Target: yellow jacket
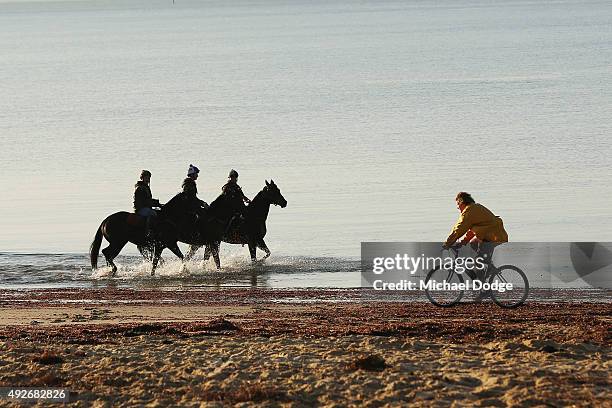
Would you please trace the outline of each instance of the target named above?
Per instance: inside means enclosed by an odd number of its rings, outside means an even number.
[[[481,204],[474,203],[468,205],[462,212],[458,220],[447,239],[445,244],[449,246],[453,244],[470,230],[474,233],[479,240],[493,242],[508,242],[508,235],[504,228],[502,219],[494,214]]]

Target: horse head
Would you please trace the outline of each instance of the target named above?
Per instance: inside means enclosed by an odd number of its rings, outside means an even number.
[[[267,181],[266,179],[266,187],[264,187],[263,191],[266,195],[267,198],[271,204],[277,205],[284,209],[287,205],[287,201],[282,195],[280,190],[273,180]]]

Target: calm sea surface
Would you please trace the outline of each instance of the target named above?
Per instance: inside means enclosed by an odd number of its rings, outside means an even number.
[[[300,278],[339,287],[344,280],[322,271],[356,273],[361,241],[438,241],[444,239],[458,214],[453,199],[456,192],[465,189],[503,218],[512,241],[612,241],[612,1],[300,1],[92,1],[0,1],[0,284],[16,276],[19,284],[68,285],[69,279],[56,279],[87,267],[85,253],[101,220],[112,212],[131,209],[133,186],[142,168],[153,171],[152,191],[163,203],[177,192],[190,162],[200,167],[199,196],[209,202],[218,195],[230,168],[237,168],[244,191],[252,198],[272,177],[290,205],[271,209],[266,240],[273,253],[269,278],[282,269],[299,271],[279,286],[293,286]],[[245,247],[226,248],[223,253],[234,269],[249,255]],[[135,271],[140,260],[125,258]]]

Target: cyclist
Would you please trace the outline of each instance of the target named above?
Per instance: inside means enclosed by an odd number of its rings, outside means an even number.
[[[481,204],[476,203],[470,194],[466,192],[459,192],[456,197],[457,208],[462,213],[445,242],[445,247],[447,248],[453,245],[460,237],[465,236],[461,242],[463,245],[474,241],[479,242],[492,242],[499,243],[508,242],[508,235],[504,228],[502,219],[498,216],[494,215],[491,211]]]
[[[478,257],[482,257],[488,265],[490,263],[495,246],[508,241],[508,235],[504,228],[502,219],[498,216],[494,215],[491,211],[481,204],[476,203],[470,194],[466,192],[459,192],[456,197],[457,207],[461,214],[458,220],[444,244],[444,248],[447,249],[454,245],[457,240],[463,236],[464,238],[460,241],[458,247],[469,243],[476,252]],[[487,276],[481,276],[483,280]]]

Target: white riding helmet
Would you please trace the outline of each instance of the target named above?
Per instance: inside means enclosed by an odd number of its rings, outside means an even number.
[[[187,174],[189,176],[191,176],[195,174],[198,174],[200,170],[195,166],[192,164],[190,164]]]

